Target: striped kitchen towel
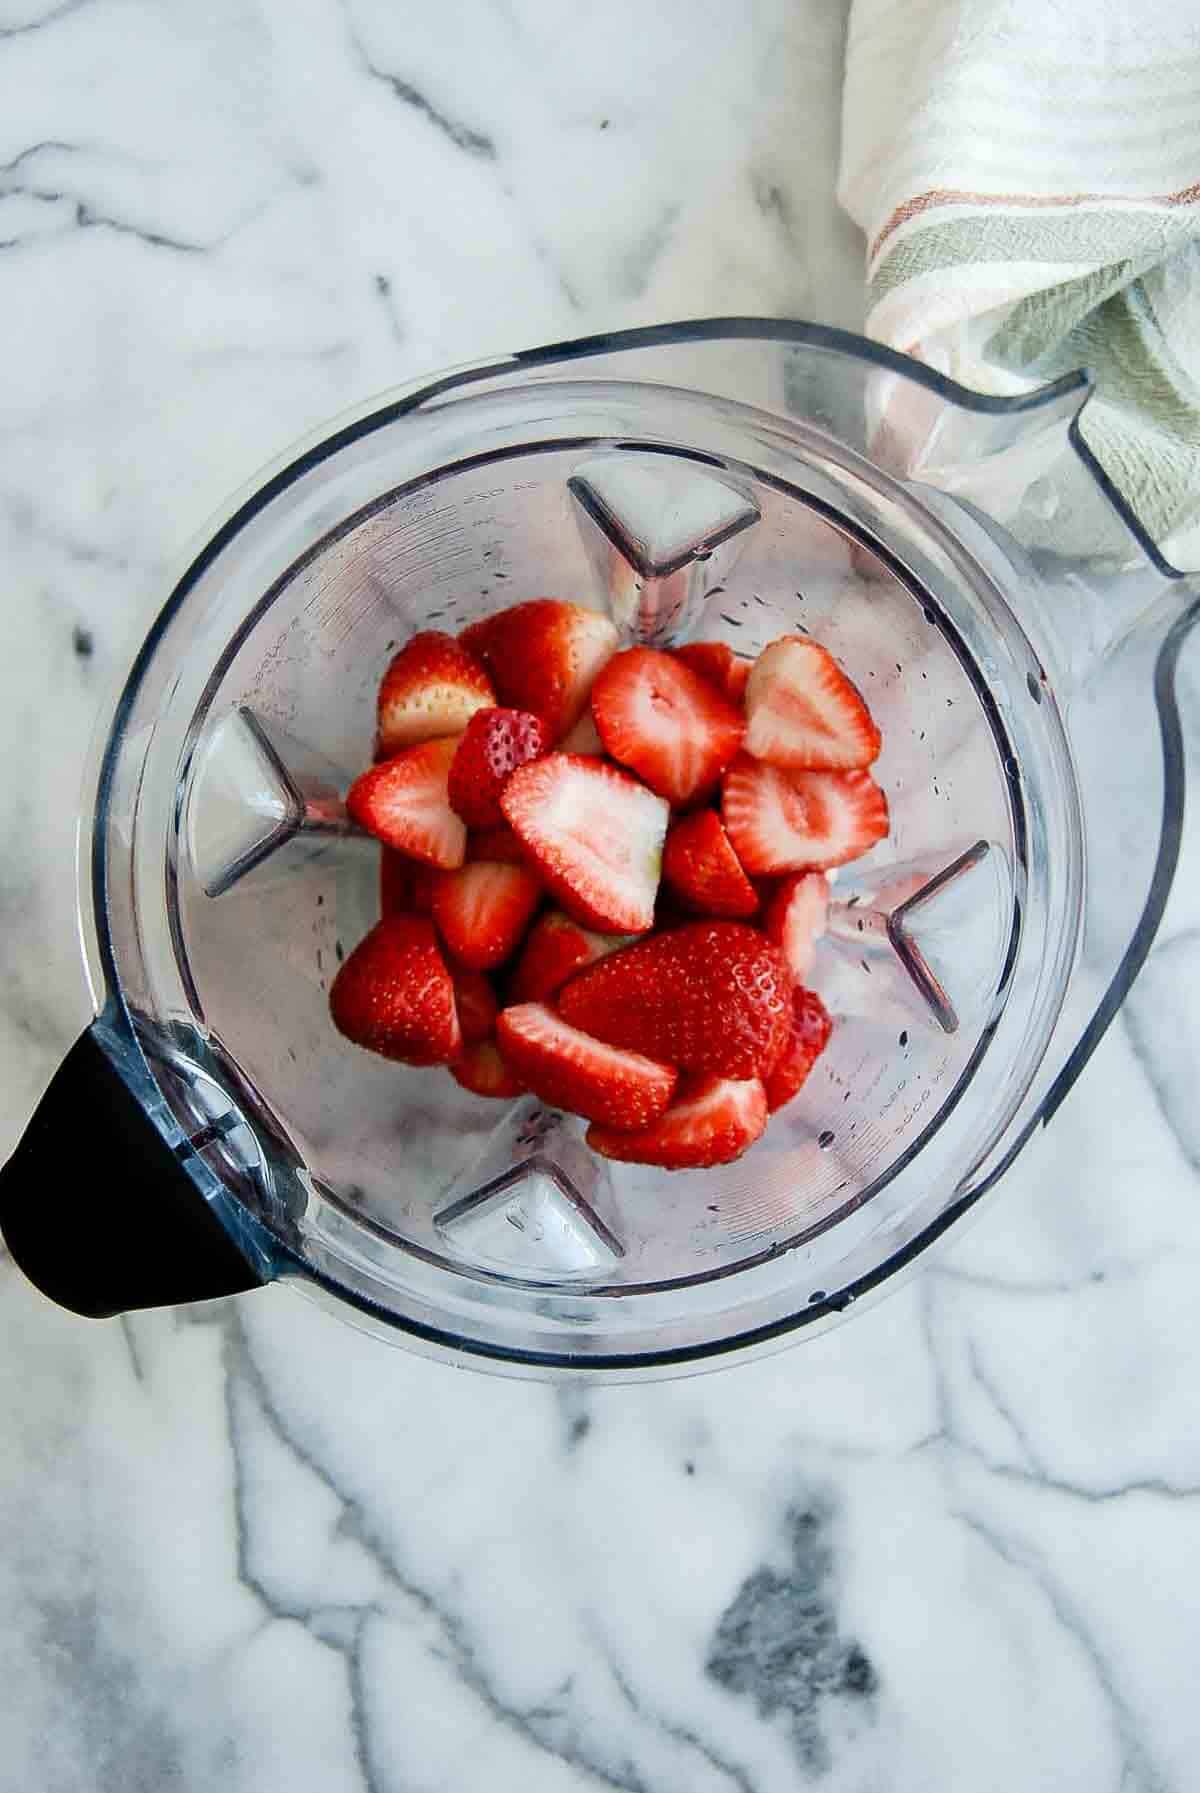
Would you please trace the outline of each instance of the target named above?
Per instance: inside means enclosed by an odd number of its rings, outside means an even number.
[[[965,384],[992,393],[1019,393],[1080,365],[1092,369],[1098,388],[1080,423],[1086,440],[1168,557],[1188,569],[1200,567],[1200,6],[1193,0],[852,0],[847,46],[839,197],[868,238],[867,334],[917,356]]]

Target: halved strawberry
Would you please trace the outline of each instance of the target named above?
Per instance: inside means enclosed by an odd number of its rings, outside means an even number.
[[[559,745],[561,751],[590,756],[603,757],[605,751],[590,706],[583,711],[576,723],[564,737]]]
[[[539,716],[525,711],[492,707],[475,712],[460,739],[450,771],[448,787],[451,806],[471,828],[493,828],[503,823],[498,798],[510,773],[518,766],[542,756],[552,744],[549,732]]]
[[[886,797],[866,771],[832,772],[789,772],[742,755],[724,776],[721,803],[722,818],[737,857],[750,875],[781,873],[796,870],[826,870],[861,856],[887,834],[889,824]]]
[[[528,867],[480,861],[442,875],[433,895],[433,919],[454,959],[471,970],[484,970],[499,965],[509,956],[523,936],[541,896],[541,882]]]
[[[547,887],[571,917],[605,933],[641,933],[652,925],[668,811],[666,803],[624,772],[592,758],[555,753],[518,769],[509,779],[501,799],[502,810]]]
[[[419,1066],[449,1062],[461,1049],[462,1041],[451,978],[429,921],[409,916],[393,916],[380,920],[340,966],[328,997],[334,1024],[342,1034],[356,1044],[388,1058]]]
[[[575,975],[560,991],[556,1005],[566,1020],[607,1042],[689,1070],[740,1079],[756,1076],[776,1060],[790,1029],[792,979],[777,949],[755,929],[735,921],[696,922],[638,941]]]
[[[707,680],[667,652],[636,646],[614,656],[597,677],[592,693],[592,711],[605,749],[613,758],[636,771],[650,788],[676,805],[687,804],[711,789],[739,749],[744,731],[743,717]]]
[[[744,917],[755,913],[759,905],[758,896],[738,862],[721,821],[714,811],[705,809],[675,820],[668,831],[663,856],[663,879],[690,912],[720,917]]]
[[[404,748],[431,739],[457,734],[465,728],[473,712],[496,702],[491,682],[479,661],[452,636],[437,630],[417,633],[392,659],[381,683],[377,704],[377,757],[390,757]]]
[[[616,650],[619,633],[610,618],[596,611],[564,601],[542,598],[513,606],[463,630],[458,640],[486,666],[502,704],[540,714],[556,743],[572,728],[584,710],[596,674]]]
[[[867,767],[879,754],[882,739],[859,692],[826,649],[807,637],[786,635],[764,649],[750,672],[745,694],[746,750],[754,757],[787,769],[843,771]]]
[[[679,1095],[656,1123],[636,1133],[594,1124],[587,1130],[586,1141],[600,1155],[620,1161],[645,1164],[672,1170],[704,1168],[731,1162],[741,1156],[762,1133],[767,1123],[767,1099],[760,1079],[733,1080],[703,1075],[681,1083]]]
[[[411,897],[411,874],[415,864],[408,856],[386,847],[382,847],[380,859],[380,912],[382,916],[413,912]]]
[[[741,659],[723,642],[701,641],[687,644],[671,650],[674,655],[715,686],[735,708],[741,709],[751,666],[749,661]]]
[[[512,1099],[525,1093],[526,1087],[506,1064],[493,1040],[487,1039],[466,1046],[450,1065],[451,1074],[460,1085],[476,1095],[498,1099]]]
[[[800,986],[794,992],[792,1032],[780,1059],[764,1080],[768,1109],[773,1112],[791,1100],[805,1082],[813,1066],[825,1047],[832,1031],[832,1022],[821,1000],[814,991]]]
[[[346,796],[346,808],[352,819],[386,845],[432,865],[451,869],[463,864],[466,844],[466,826],[450,807],[447,792],[448,773],[458,743],[453,739],[439,739],[415,746],[368,769],[355,780]]]
[[[473,1045],[490,1037],[493,1032],[499,1008],[495,993],[489,980],[483,973],[452,964],[448,967],[452,978],[457,1012],[464,1045]]]
[[[500,863],[527,864],[526,856],[514,832],[506,824],[469,833],[468,837],[466,858],[468,862],[485,860]]]
[[[791,873],[781,881],[766,907],[762,925],[767,935],[780,949],[793,975],[799,983],[804,983],[810,974],[815,955],[815,942],[825,932],[830,886],[822,873]]]
[[[530,933],[511,980],[510,995],[512,1003],[545,1002],[577,971],[630,943],[633,936],[605,935],[589,930],[558,911],[551,910],[539,918]]]
[[[673,1068],[636,1053],[616,1050],[566,1023],[561,1017],[542,1004],[527,1003],[504,1009],[498,1018],[496,1039],[505,1065],[544,1102],[613,1127],[637,1128],[649,1125],[667,1107],[678,1077]]]

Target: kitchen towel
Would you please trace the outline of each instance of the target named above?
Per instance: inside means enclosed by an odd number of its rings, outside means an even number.
[[[1200,6],[1192,0],[1016,0],[853,0],[848,29],[839,199],[867,236],[867,335],[920,358],[963,384],[996,394],[1019,393],[1082,365],[1091,368],[1098,386],[1080,421],[1085,440],[1169,559],[1188,569],[1200,567]]]

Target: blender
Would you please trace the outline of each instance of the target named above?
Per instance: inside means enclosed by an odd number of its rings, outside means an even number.
[[[91,1316],[292,1282],[382,1336],[483,1368],[627,1377],[722,1362],[820,1329],[896,1279],[982,1198],[1071,1087],[1145,959],[1170,886],[1182,827],[1184,767],[1172,682],[1198,602],[1187,580],[1165,562],[1082,442],[1083,371],[1015,399],[971,393],[911,359],[834,329],[770,319],[701,320],[560,344],[453,371],[374,401],[270,470],[238,500],[181,577],[137,655],[99,749],[80,831],[80,920],[96,1018],[68,1056],[0,1179],[0,1228],[17,1263],[53,1299]],[[830,650],[865,696],[885,741],[875,772],[892,813],[889,837],[838,874],[812,980],[836,1021],[831,1042],[799,1095],[736,1164],[673,1175],[592,1155],[580,1122],[528,1098],[492,1104],[439,1077],[367,1056],[335,1033],[326,998],[338,965],[378,917],[378,847],[348,824],[341,799],[372,753],[375,685],[392,652],[416,629],[456,631],[509,604],[547,594],[611,614],[626,644],[721,640],[747,658],[781,635],[807,632]]]

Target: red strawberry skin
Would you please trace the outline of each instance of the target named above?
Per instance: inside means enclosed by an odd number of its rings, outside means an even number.
[[[674,1170],[706,1168],[735,1161],[762,1134],[767,1122],[767,1099],[760,1079],[732,1080],[704,1075],[681,1083],[677,1097],[655,1124],[636,1133],[593,1124],[586,1134],[587,1143],[602,1156]]]
[[[466,846],[466,827],[450,808],[447,790],[448,776],[457,742],[451,738],[428,741],[372,766],[355,780],[347,794],[346,807],[351,819],[386,845],[437,867],[452,869],[463,864]]]
[[[408,910],[415,915],[432,916],[434,894],[442,874],[433,866],[413,861],[411,865]]]
[[[389,758],[404,748],[431,739],[459,734],[477,709],[496,703],[491,683],[480,662],[451,635],[438,631],[424,631],[413,636],[391,661],[380,686],[377,705],[377,758]]]
[[[798,985],[794,993],[792,1031],[781,1058],[765,1079],[766,1100],[769,1112],[774,1112],[792,1099],[803,1085],[817,1060],[826,1047],[832,1031],[832,1022],[821,1000],[814,991]]]
[[[826,870],[859,857],[888,834],[889,820],[886,798],[867,771],[790,773],[742,754],[725,775],[722,785],[721,817],[739,862],[752,877],[802,870]]]
[[[454,960],[471,970],[483,971],[495,967],[508,958],[523,937],[541,896],[541,883],[529,868],[489,862],[476,862],[442,875],[433,894],[433,919]]]
[[[756,930],[736,921],[696,922],[638,941],[574,976],[558,994],[558,1011],[574,1026],[618,1046],[689,1070],[737,1080],[755,1077],[778,1058],[791,1025],[792,978],[777,949]]]
[[[463,630],[458,641],[486,666],[501,704],[540,715],[555,743],[575,725],[585,707],[596,674],[616,649],[619,641],[615,625],[602,613],[560,600],[542,598],[515,605]]]
[[[806,636],[785,636],[765,648],[750,673],[745,696],[747,753],[789,770],[849,770],[867,767],[880,753],[881,737],[861,695],[827,650]]]
[[[488,861],[515,864],[527,864],[526,856],[515,834],[506,824],[469,833],[466,854],[467,861]]]
[[[411,874],[414,862],[405,855],[383,846],[380,861],[380,911],[382,916],[411,912],[413,906],[411,900]]]
[[[540,717],[529,712],[493,707],[475,712],[460,740],[449,772],[448,791],[451,807],[473,829],[499,828],[503,821],[498,798],[509,775],[518,766],[543,756],[552,744],[549,731]]]
[[[631,936],[603,935],[583,927],[561,912],[552,910],[539,918],[531,931],[512,977],[509,993],[512,1003],[547,1002],[575,972],[629,943]]]
[[[629,775],[594,758],[556,753],[518,769],[508,780],[501,801],[502,810],[543,882],[566,912],[585,926],[607,933],[643,933],[652,925],[668,812],[666,804]]]
[[[502,1010],[497,1023],[497,1043],[508,1069],[545,1103],[617,1128],[639,1128],[651,1124],[666,1108],[677,1082],[676,1070],[643,1055],[615,1050],[565,1023],[554,1011],[540,1004],[526,1003]]]
[[[662,873],[664,882],[690,912],[724,918],[745,918],[757,912],[759,897],[741,868],[719,817],[707,808],[677,819],[670,827],[664,849]]]
[[[499,1007],[495,993],[488,978],[480,972],[455,965],[449,965],[462,1038],[465,1046],[474,1045],[492,1036]]]
[[[739,659],[725,643],[701,641],[685,645],[671,650],[675,656],[702,677],[712,683],[735,708],[741,709],[751,668],[750,662]]]
[[[488,1039],[467,1045],[450,1066],[451,1074],[462,1087],[479,1096],[496,1099],[513,1099],[525,1093],[525,1087],[505,1063],[494,1041]]]
[[[688,804],[711,790],[740,747],[744,732],[744,718],[711,683],[669,652],[636,646],[614,656],[597,677],[592,693],[592,711],[607,754],[638,774],[651,789],[676,806]]]
[[[457,1055],[462,1044],[452,982],[431,924],[421,918],[398,916],[381,919],[343,963],[330,990],[330,1007],[334,1024],[345,1037],[367,1050],[414,1066],[447,1063]]]
[[[829,884],[821,872],[790,874],[783,878],[771,897],[764,912],[762,925],[765,933],[779,948],[797,982],[802,984],[810,975],[815,956],[815,943],[825,930],[829,898]]]

